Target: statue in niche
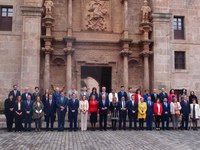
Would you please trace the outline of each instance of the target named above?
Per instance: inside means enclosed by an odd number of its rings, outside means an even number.
[[[54,7],[54,3],[50,0],[45,0],[45,1],[44,5],[46,10],[46,14],[51,14],[52,12],[52,7]]]
[[[149,14],[151,11],[150,5],[149,7],[148,5],[148,1],[146,0],[144,0],[144,4],[141,9],[142,13],[142,22],[149,22],[149,18],[150,18]]]
[[[86,28],[90,30],[101,31],[105,31],[107,28],[107,21],[106,19],[108,15],[108,10],[106,5],[106,1],[96,0],[91,0],[88,5],[87,15],[86,19],[87,21]]]

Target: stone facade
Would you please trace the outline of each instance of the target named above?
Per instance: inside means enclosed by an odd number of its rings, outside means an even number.
[[[0,100],[5,99],[13,84],[18,84],[21,90],[25,87],[30,87],[31,92],[36,85],[40,86],[42,90],[50,88],[51,84],[55,86],[61,87],[65,86],[66,92],[72,84],[80,91],[81,89],[81,67],[85,66],[98,67],[111,67],[111,86],[117,90],[123,85],[127,88],[130,86],[134,89],[141,88],[141,90],[165,87],[168,92],[171,88],[178,89],[185,88],[189,90],[194,90],[199,97],[200,95],[200,71],[197,69],[200,62],[198,49],[200,48],[200,28],[199,24],[200,18],[200,4],[199,0],[151,0],[147,1],[150,8],[149,12],[145,16],[141,9],[145,4],[146,0],[17,0],[1,0],[0,5],[4,6],[8,5],[13,6],[13,20],[12,31],[0,31],[0,85]],[[184,16],[185,32],[185,40],[174,40],[173,29],[173,16]],[[174,51],[186,51],[186,69],[182,70],[174,69]]]

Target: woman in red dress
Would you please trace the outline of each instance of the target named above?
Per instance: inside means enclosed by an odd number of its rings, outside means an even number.
[[[97,120],[98,106],[98,102],[95,98],[95,95],[93,95],[92,94],[91,99],[89,102],[89,110],[90,120],[92,128],[92,130],[95,130],[95,128]]]

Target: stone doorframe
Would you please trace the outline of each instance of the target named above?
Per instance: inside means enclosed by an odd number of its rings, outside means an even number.
[[[76,86],[78,91],[80,92],[81,88],[80,86],[81,78],[81,67],[83,66],[102,67],[110,67],[112,68],[111,79],[112,80],[111,83],[111,87],[116,87],[117,73],[118,73],[117,70],[117,62],[113,61],[114,62],[101,63],[95,62],[81,61],[77,61],[76,64],[76,71],[75,69],[76,76],[75,74],[76,80]]]

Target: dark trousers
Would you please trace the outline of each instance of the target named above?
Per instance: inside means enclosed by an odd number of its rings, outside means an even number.
[[[105,111],[101,111],[100,114],[100,129],[104,128],[104,130],[108,129],[107,128],[107,110]],[[104,127],[103,127],[102,123],[104,122]]]
[[[58,129],[59,131],[63,131],[64,130],[65,118],[66,112],[64,111],[58,111]]]
[[[115,130],[116,130],[116,126],[117,120],[116,119],[112,119],[112,129]]]
[[[153,118],[153,114],[149,115],[147,115],[146,118],[146,122],[147,130],[152,130]]]
[[[139,128],[140,130],[144,130],[144,118],[140,118],[139,121]]]
[[[8,131],[12,131],[13,124],[14,114],[15,113],[11,113],[7,115],[6,116],[6,122]]]
[[[155,116],[155,124],[156,128],[160,128],[160,123],[161,117],[162,116],[159,115]]]
[[[49,121],[51,124],[51,130],[53,130],[54,123],[55,117],[54,115],[46,115],[46,128],[48,131],[49,127]],[[63,126],[64,128],[64,125]]]
[[[15,131],[22,131],[23,130],[22,121],[23,118],[22,115],[15,115]]]
[[[25,114],[25,130],[29,130],[30,132],[31,128],[32,116],[31,114],[30,114]],[[28,124],[28,129],[27,127]]]
[[[73,125],[74,123],[74,130],[77,130],[77,119],[78,113],[76,112],[70,112],[69,116],[70,124],[70,130],[72,130],[73,129]]]
[[[35,129],[39,131],[41,128],[41,118],[37,118],[39,119],[35,119]]]
[[[166,115],[167,114],[163,114],[162,117],[162,128],[163,130],[166,129],[168,130],[169,128],[169,118],[170,118],[168,114]],[[166,122],[166,126],[165,124]]]
[[[127,112],[125,111],[120,111],[119,114],[119,129],[121,129],[122,125],[123,122],[123,129],[126,129],[126,118]]]
[[[128,114],[129,120],[129,128],[132,129],[132,123],[134,120],[134,129],[137,129],[137,114],[130,113]]]
[[[181,126],[182,130],[183,128],[188,129],[189,115],[188,113],[188,115],[183,115],[182,117]]]

